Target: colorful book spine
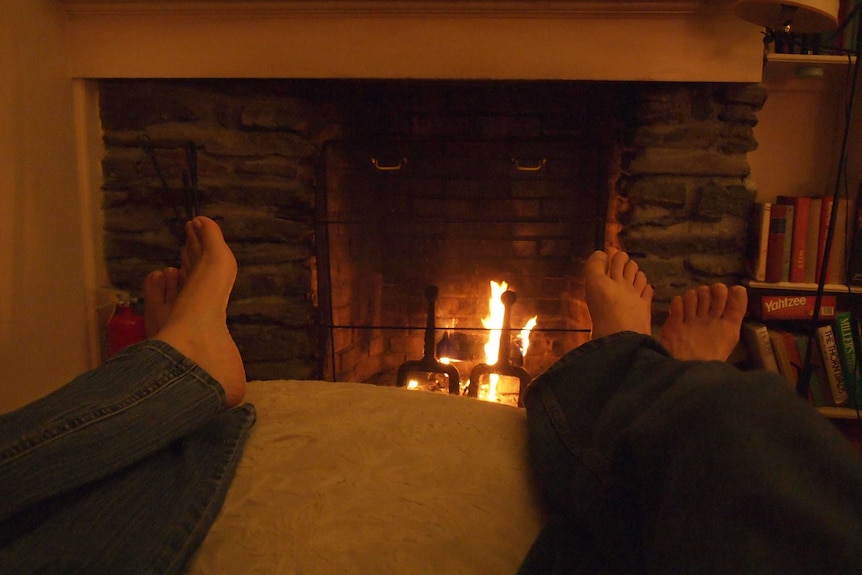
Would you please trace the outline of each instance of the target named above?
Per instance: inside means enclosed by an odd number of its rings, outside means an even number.
[[[860,393],[862,389],[862,379],[857,360],[856,344],[854,340],[855,322],[851,316],[850,312],[842,311],[836,316],[835,324],[836,337],[839,343],[838,347],[844,372],[849,404],[853,407],[859,406]]]
[[[800,197],[778,196],[778,203],[794,206],[792,224],[788,282],[803,282],[805,278],[806,252],[808,239],[807,232],[809,221],[811,198],[807,197]]]
[[[778,331],[781,335],[784,341],[784,346],[786,350],[791,368],[792,377],[791,382],[794,388],[796,387],[804,365],[804,358],[800,355],[797,343],[796,342],[797,334],[783,329]]]
[[[860,15],[858,12],[852,16],[852,20],[844,27],[843,34],[840,38],[842,48],[852,52],[856,49],[858,29],[857,22]],[[860,0],[843,0],[840,2],[841,12],[841,21],[848,17],[853,10],[860,2]]]
[[[822,210],[822,198],[817,198],[811,197],[809,205],[809,213],[806,239],[805,268],[803,282],[808,283],[816,283],[817,273],[818,251],[818,247],[820,235],[819,231],[821,208]]]
[[[849,229],[851,223],[848,219],[849,209],[849,200],[846,198],[838,198],[836,201],[836,207],[833,212],[835,223],[827,270],[826,283],[846,285],[846,258],[848,251],[848,241],[851,236]]]
[[[758,369],[763,369],[777,373],[780,373],[768,331],[767,327],[762,323],[750,320],[746,320],[742,326],[742,336],[751,357],[752,365]]]
[[[794,338],[796,342],[798,351],[804,366],[807,359],[808,361],[810,370],[808,374],[808,399],[811,404],[816,407],[820,407],[834,404],[833,403],[826,379],[826,375],[823,367],[822,357],[816,342],[807,335],[803,334],[797,334]],[[809,355],[809,341],[812,348]],[[800,372],[800,378],[805,372],[804,370]]]
[[[824,325],[817,328],[816,332],[823,360],[823,365],[831,393],[833,405],[841,406],[846,404],[848,400],[845,377],[838,343],[832,325]]]
[[[852,237],[850,241],[851,249],[848,260],[848,268],[847,273],[849,285],[862,285],[862,205],[860,202],[860,196],[862,196],[862,183],[856,193],[857,195],[855,208],[853,212],[855,218],[852,228]]]
[[[755,281],[766,282],[766,269],[769,228],[772,203],[757,203],[754,208],[750,224],[750,233],[746,263],[748,275]]]
[[[780,330],[768,328],[768,332],[780,374],[788,381],[788,383],[795,387],[798,378],[798,374],[791,360],[790,351],[787,346],[783,332]]]
[[[819,282],[821,278],[827,237],[832,211],[834,200],[832,197],[824,197],[821,202],[820,220],[818,227],[818,247],[816,268],[815,281]]]
[[[785,204],[772,204],[767,247],[766,282],[774,282],[789,281],[790,255],[792,236],[793,206]]]

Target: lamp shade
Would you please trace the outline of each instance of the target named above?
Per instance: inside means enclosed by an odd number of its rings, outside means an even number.
[[[831,31],[838,27],[839,0],[738,0],[734,6],[734,11],[741,18],[772,30],[782,30],[789,26],[789,31],[796,33],[810,33]]]

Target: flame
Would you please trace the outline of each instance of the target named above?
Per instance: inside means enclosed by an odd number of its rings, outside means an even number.
[[[529,320],[522,329],[520,333],[520,345],[522,356],[526,356],[530,343],[530,333],[537,323],[537,316],[534,316]]]
[[[508,284],[504,281],[498,283],[492,280],[490,283],[491,295],[489,299],[489,313],[487,317],[482,319],[483,327],[489,330],[487,341],[484,346],[486,365],[493,365],[498,362],[501,333],[505,311],[505,307],[501,300],[501,296],[508,290]],[[499,401],[497,394],[497,387],[500,375],[491,372],[488,377],[488,387],[487,392],[483,394],[480,388],[480,398],[489,401]],[[520,332],[520,344],[522,356],[526,355],[529,344],[529,335],[537,321],[537,316],[533,316],[525,325]]]
[[[491,295],[489,299],[489,315],[481,320],[484,327],[489,330],[487,343],[484,345],[485,357],[485,363],[492,365],[498,361],[499,348],[499,344],[505,308],[501,300],[501,295],[507,291],[508,285],[505,281],[498,283],[492,280],[490,283]]]

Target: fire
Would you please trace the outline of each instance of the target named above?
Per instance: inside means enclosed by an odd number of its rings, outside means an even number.
[[[489,315],[481,320],[484,327],[489,330],[488,339],[484,347],[485,355],[485,363],[492,365],[496,363],[498,359],[500,337],[505,308],[501,300],[501,296],[509,288],[505,281],[498,283],[492,280],[490,283],[491,292],[491,296],[489,300]]]
[[[504,281],[499,283],[490,280],[491,297],[489,299],[489,316],[482,319],[483,327],[489,330],[487,342],[484,347],[486,365],[495,365],[499,359],[500,340],[505,310],[501,297],[508,289],[508,284]],[[499,401],[497,390],[500,376],[494,373],[489,374],[487,391],[480,387],[479,397],[488,401]],[[537,316],[533,316],[520,331],[520,348],[522,356],[526,355],[529,345],[529,339],[530,333],[537,321]]]

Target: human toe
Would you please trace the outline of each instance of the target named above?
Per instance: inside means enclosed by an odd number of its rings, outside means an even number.
[[[168,304],[172,304],[176,299],[180,291],[181,283],[179,271],[177,268],[169,267],[164,272],[164,299]]]
[[[696,289],[697,299],[697,309],[696,313],[698,317],[708,317],[711,306],[711,294],[710,287],[706,285],[701,285]]]
[[[618,252],[614,253],[609,262],[608,273],[611,279],[618,280],[625,279],[626,269],[630,260],[628,254],[619,250]]]
[[[734,323],[741,323],[744,318],[748,305],[748,295],[745,286],[735,285],[728,290],[727,301],[723,315],[725,319]]]
[[[156,304],[164,303],[165,296],[166,276],[165,272],[161,270],[156,270],[149,273],[145,278],[143,286],[144,302]]]
[[[683,304],[681,309],[684,318],[692,318],[697,316],[699,298],[697,290],[693,289],[689,289],[683,294],[682,299]]]
[[[584,264],[584,271],[585,275],[606,275],[608,271],[609,258],[608,254],[601,250],[597,250],[591,254]]]
[[[722,283],[716,283],[711,285],[709,289],[710,295],[710,302],[709,315],[714,318],[722,318],[727,303],[728,293],[728,289],[726,285]]]

